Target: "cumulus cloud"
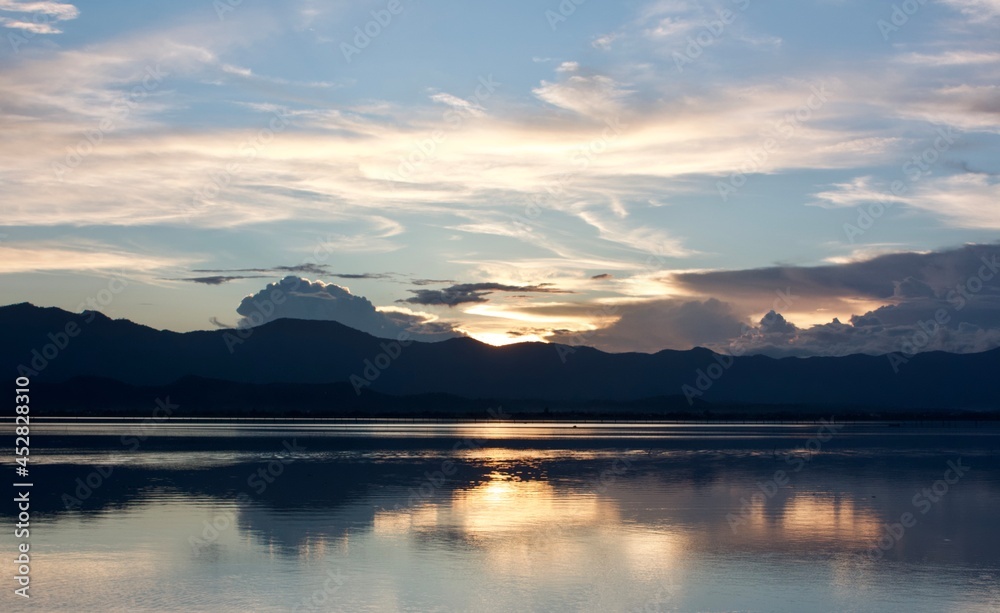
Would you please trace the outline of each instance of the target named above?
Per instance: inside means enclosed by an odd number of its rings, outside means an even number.
[[[603,306],[601,313],[611,316],[597,330],[583,331],[556,330],[547,340],[572,344],[591,345],[607,351],[653,351],[701,346],[733,354],[763,354],[777,357],[794,356],[901,353],[905,355],[933,350],[961,353],[983,351],[1000,346],[1000,245],[967,245],[961,248],[930,253],[895,253],[833,265],[808,267],[780,266],[759,269],[677,273],[668,282],[678,290],[699,298],[672,298]],[[554,308],[542,307],[537,313],[552,313]]]
[[[937,298],[923,299],[900,305],[890,305],[854,317],[846,324],[835,318],[829,323],[783,332],[767,329],[764,322],[725,347],[715,347],[719,350],[751,354],[763,354],[775,357],[820,355],[837,356],[861,353],[875,355],[897,353],[907,356],[925,351],[942,351],[961,353],[986,351],[1000,346],[1000,295],[994,290],[991,294],[977,296],[971,301],[950,300]]]
[[[780,314],[771,309],[760,321],[758,330],[762,333],[767,334],[793,334],[799,330],[795,325],[790,323]]]
[[[874,304],[878,306],[851,314],[847,324],[834,317],[829,323],[797,327],[772,308],[756,325],[728,343],[713,348],[743,353],[759,353],[776,356],[797,355],[845,355],[853,353],[881,354],[899,351],[905,355],[933,349],[961,353],[987,350],[1000,346],[1000,245],[968,245],[963,248],[939,252],[886,254],[867,260],[821,267],[777,267],[753,270],[685,274],[678,277],[689,287],[720,294],[726,292],[732,308],[738,313],[750,311],[754,300],[765,302],[773,296],[773,287],[786,288],[786,306],[796,311],[821,310],[826,305]]]
[[[258,324],[282,318],[335,321],[381,338],[395,338],[405,330],[412,338],[425,341],[436,341],[461,335],[447,323],[435,321],[432,316],[399,309],[377,309],[366,297],[354,295],[345,287],[290,275],[279,281],[268,285],[258,292],[243,299],[236,312],[244,317],[243,324]],[[263,303],[274,309],[259,307]],[[282,294],[274,294],[275,290],[279,290]]]
[[[573,293],[553,287],[549,284],[529,285],[523,286],[486,282],[484,283],[472,283],[458,284],[439,290],[430,290],[426,289],[410,290],[415,295],[409,298],[399,300],[398,302],[425,305],[442,305],[450,307],[465,303],[481,303],[489,300],[486,296],[496,291],[511,292],[560,293]]]

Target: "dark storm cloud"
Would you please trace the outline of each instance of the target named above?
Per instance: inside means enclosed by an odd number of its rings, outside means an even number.
[[[896,352],[911,354],[921,351],[938,350],[960,353],[983,351],[1000,346],[1000,245],[968,245],[959,249],[925,254],[893,254],[843,265],[808,268],[787,267],[686,276],[689,282],[704,288],[704,277],[710,277],[712,286],[723,276],[747,293],[759,282],[758,292],[766,297],[766,283],[788,283],[801,304],[822,295],[828,299],[881,298],[887,303],[867,312],[853,314],[846,323],[834,318],[830,323],[799,329],[772,310],[755,326],[730,343],[730,348],[775,356],[842,355],[853,353],[882,354]]]
[[[982,351],[1000,346],[1000,245],[969,245],[941,252],[890,254],[863,261],[815,267],[778,266],[762,269],[679,274],[674,278],[686,288],[707,297],[701,300],[671,299],[616,305],[611,314],[619,318],[610,325],[592,332],[557,332],[550,340],[587,345],[610,351],[683,349],[701,345],[725,353],[791,356],[904,353],[938,350],[960,353]],[[858,302],[881,305],[852,313],[846,321],[837,320],[802,328],[787,320],[786,313],[847,312],[857,308]]]
[[[498,283],[486,282],[484,283],[472,283],[458,284],[439,290],[430,290],[422,289],[409,291],[415,295],[409,298],[399,300],[396,302],[425,305],[442,305],[450,307],[466,303],[479,303],[488,301],[487,295],[497,291],[508,292],[559,293],[563,294],[571,292],[553,287],[549,284],[544,284],[525,286],[508,285]]]
[[[810,267],[779,266],[755,269],[676,274],[673,279],[689,289],[709,294],[731,298],[740,296],[771,295],[776,288],[791,287],[796,295],[811,297],[860,297],[886,299],[921,292],[926,295],[952,288],[981,267],[990,265],[1000,251],[1000,245],[967,245],[958,249],[927,253],[902,253],[888,254],[857,262]]]

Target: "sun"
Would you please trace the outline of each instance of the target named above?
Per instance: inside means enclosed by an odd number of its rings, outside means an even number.
[[[481,342],[495,346],[502,346],[525,342],[547,342],[544,338],[536,334],[528,334],[520,336],[510,336],[504,333],[488,332],[478,332],[463,330],[470,337]]]

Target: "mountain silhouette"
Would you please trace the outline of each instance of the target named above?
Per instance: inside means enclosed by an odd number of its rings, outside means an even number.
[[[204,397],[258,399],[269,384],[274,400],[298,387],[287,406],[325,402],[324,397],[361,410],[390,405],[400,397],[426,395],[415,406],[458,406],[462,399],[488,399],[500,402],[531,399],[539,403],[631,403],[666,397],[673,406],[696,407],[725,404],[827,407],[881,410],[995,410],[1000,408],[1000,349],[975,354],[923,353],[895,363],[886,356],[852,355],[843,357],[773,358],[762,356],[727,357],[702,348],[654,353],[608,353],[589,347],[526,342],[496,348],[466,337],[431,343],[411,341],[404,346],[391,339],[381,339],[332,321],[280,319],[249,330],[220,330],[180,333],[158,330],[126,320],[113,320],[97,312],[75,313],[23,303],[0,307],[0,365],[10,380],[22,373],[51,387],[66,406],[75,394],[111,402],[112,388],[129,399],[128,386],[167,390],[181,386]]]

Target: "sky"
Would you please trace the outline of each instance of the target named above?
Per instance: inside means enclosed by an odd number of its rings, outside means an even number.
[[[182,331],[257,324],[278,317],[332,319],[387,338],[403,332],[431,341],[464,334],[495,345],[529,340],[583,344],[615,352],[707,347],[720,351],[790,355],[984,350],[1000,346],[1000,0],[944,0],[919,2],[707,0],[503,2],[180,0],[168,3],[0,0],[0,195],[0,304],[27,302],[79,311],[87,307],[158,328]]]

